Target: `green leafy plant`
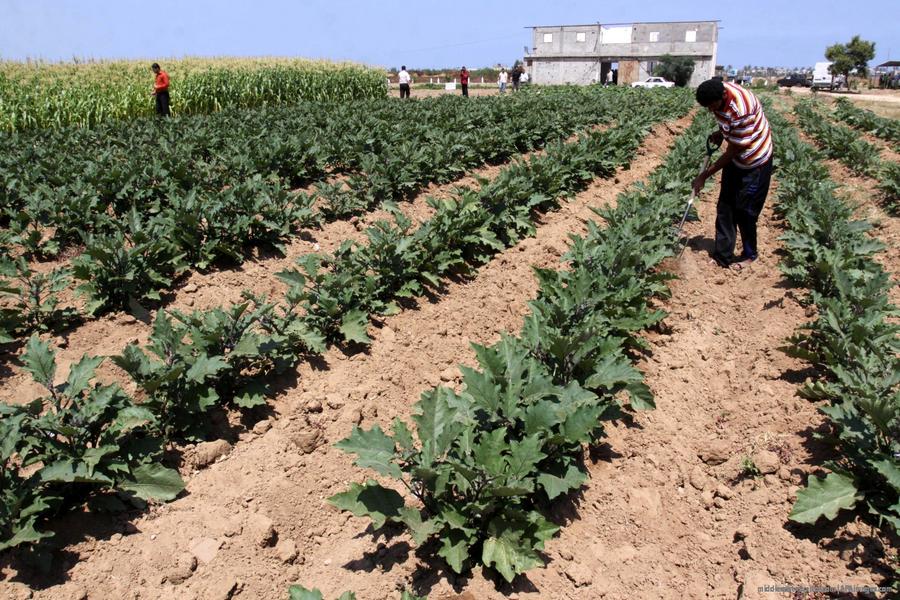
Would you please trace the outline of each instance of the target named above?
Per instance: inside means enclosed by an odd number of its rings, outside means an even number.
[[[368,480],[330,498],[334,506],[371,519],[376,530],[391,522],[404,525],[419,545],[433,539],[440,548],[436,551],[456,573],[479,563],[494,569],[507,581],[544,562],[540,551],[559,528],[544,516],[550,502],[579,488],[586,477],[581,461],[583,444],[593,444],[603,435],[601,420],[619,414],[622,392],[630,398],[632,409],[652,408],[652,398],[638,371],[629,363],[628,350],[643,347],[635,332],[658,321],[663,315],[648,306],[650,297],[666,293],[665,278],[653,270],[672,250],[671,223],[676,219],[684,197],[665,189],[687,191],[694,172],[689,160],[677,156],[702,138],[705,122],[698,120],[647,189],[620,197],[616,209],[605,213],[607,230],[592,226],[587,237],[574,239],[567,272],[539,271],[540,291],[520,338],[505,336],[492,347],[474,345],[479,369],[461,367],[464,386],[461,392],[440,386],[424,393],[416,408],[413,428],[395,419],[390,436],[377,426],[367,431],[357,428],[336,446],[357,456],[356,464],[396,481],[417,502],[409,506],[398,489]]]
[[[323,594],[317,589],[308,589],[300,585],[296,584],[289,587],[289,600],[323,600]],[[417,596],[405,590],[400,594],[400,600],[427,600],[427,596]],[[337,600],[356,600],[356,596],[354,592],[347,591],[337,598]]]
[[[827,429],[818,435],[835,449],[835,458],[823,464],[830,472],[823,477],[811,476],[805,489],[801,490],[789,518],[798,523],[814,523],[821,518],[833,520],[843,511],[854,510],[888,535],[900,531],[900,347],[900,328],[895,324],[899,312],[890,302],[889,292],[894,285],[873,255],[884,247],[867,236],[868,223],[852,221],[852,211],[836,193],[834,184],[823,180],[823,170],[813,149],[801,142],[784,119],[776,113],[771,117],[782,134],[776,145],[780,165],[779,212],[784,215],[790,231],[784,238],[788,254],[785,271],[794,280],[811,288],[810,300],[816,305],[818,316],[792,336],[782,351],[809,362],[820,376],[800,388],[799,395],[823,403],[819,408],[828,418]]]
[[[183,270],[183,256],[164,232],[148,225],[133,208],[126,221],[111,235],[87,235],[85,239],[85,253],[73,259],[73,275],[82,282],[76,289],[87,298],[86,311],[91,314],[118,309],[131,309],[136,302],[159,300],[161,291],[171,286],[174,277]]]
[[[834,114],[838,119],[859,130],[865,131],[885,140],[896,144],[900,143],[900,123],[895,119],[880,116],[871,111],[857,107],[852,101],[846,98],[837,98],[835,102]]]
[[[33,336],[28,342],[22,359],[25,370],[47,390],[48,396],[23,405],[0,405],[3,440],[0,446],[0,477],[5,482],[2,495],[3,507],[0,511],[0,549],[38,541],[52,534],[39,529],[40,524],[63,503],[82,499],[91,493],[114,492],[144,500],[172,500],[183,490],[184,485],[177,471],[162,466],[158,461],[161,451],[160,442],[149,435],[157,420],[148,408],[135,405],[117,386],[92,384],[95,369],[101,364],[102,358],[86,356],[73,365],[65,382],[56,385],[56,357],[48,344]]]
[[[749,455],[743,457],[741,464],[741,476],[749,478],[756,478],[761,476],[761,472],[753,460]]]
[[[0,308],[0,330],[6,333],[0,335],[0,341],[11,341],[15,337],[30,333],[51,331],[70,322],[77,316],[78,312],[74,307],[61,308],[59,294],[67,288],[71,276],[67,269],[61,268],[46,272],[34,272],[22,256],[13,261],[0,261],[0,297],[5,297],[11,300],[11,305]]]
[[[799,101],[794,110],[801,128],[815,138],[818,143],[822,146],[828,157],[838,159],[854,172],[861,175],[870,176],[874,175],[879,165],[879,154],[877,148],[863,139],[849,128],[833,124],[818,111],[815,104],[809,101]]]

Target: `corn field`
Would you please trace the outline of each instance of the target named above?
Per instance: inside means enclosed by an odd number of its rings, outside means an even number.
[[[171,109],[173,115],[206,114],[228,108],[243,108],[287,104],[302,100],[327,101],[381,97],[386,94],[385,75],[381,70],[354,64],[279,58],[263,59],[209,59],[187,58],[160,62],[171,78]],[[8,131],[70,125],[89,127],[106,120],[125,120],[154,114],[153,99],[150,94],[154,79],[150,68],[151,60],[76,63],[30,63],[0,62],[0,129]]]

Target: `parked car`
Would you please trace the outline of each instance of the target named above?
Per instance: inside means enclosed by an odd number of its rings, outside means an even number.
[[[842,75],[833,76],[830,72],[829,67],[834,63],[828,62],[815,63],[812,87],[816,89],[826,89],[833,90],[846,86],[846,78]]]
[[[630,85],[634,88],[653,88],[660,87],[669,88],[674,87],[674,82],[668,81],[661,77],[650,77],[643,81],[634,82]]]
[[[808,87],[811,85],[811,81],[806,76],[799,74],[791,74],[776,81],[777,85],[781,87],[795,87],[793,86]]]

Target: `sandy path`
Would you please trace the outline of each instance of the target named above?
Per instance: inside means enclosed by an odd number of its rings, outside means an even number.
[[[847,98],[854,101],[873,102],[879,102],[894,104],[900,104],[900,92],[890,91],[885,91],[882,93],[839,93],[833,94],[826,92],[822,92],[818,93],[818,97],[831,99],[840,98]],[[796,87],[791,89],[792,92],[800,95],[812,95],[809,88]]]

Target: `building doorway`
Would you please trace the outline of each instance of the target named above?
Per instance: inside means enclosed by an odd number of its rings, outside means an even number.
[[[618,63],[611,61],[601,61],[600,82],[605,85],[617,85],[618,81]]]

